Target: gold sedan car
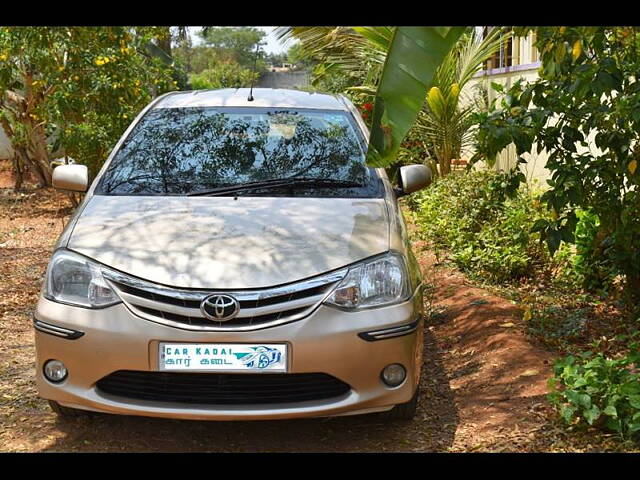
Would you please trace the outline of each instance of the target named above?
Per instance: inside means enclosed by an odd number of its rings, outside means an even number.
[[[421,278],[396,200],[429,184],[431,174],[425,166],[402,166],[399,187],[392,187],[384,171],[365,165],[368,131],[356,109],[345,97],[287,90],[254,89],[252,101],[246,88],[213,91],[173,92],[156,99],[133,121],[89,187],[87,168],[78,164],[61,165],[54,170],[55,187],[87,194],[57,243],[34,315],[37,353],[37,388],[58,414],[72,414],[80,410],[174,418],[224,420],[272,419],[382,412],[390,419],[411,418],[415,412],[423,348]]]

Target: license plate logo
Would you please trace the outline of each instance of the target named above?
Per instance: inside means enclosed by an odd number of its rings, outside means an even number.
[[[286,345],[276,344],[249,345],[245,344],[184,344],[160,343],[160,370],[240,371],[271,371],[286,372]]]
[[[258,346],[256,347],[249,347],[254,351],[249,353],[244,352],[234,354],[246,367],[262,369],[269,367],[271,365],[281,363],[282,357],[282,353],[277,349],[264,346]]]

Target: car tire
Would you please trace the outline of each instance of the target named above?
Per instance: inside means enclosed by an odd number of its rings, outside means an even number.
[[[76,418],[85,415],[85,411],[67,407],[60,405],[59,403],[49,399],[49,405],[52,410],[61,418]]]
[[[417,409],[418,401],[420,392],[417,388],[414,394],[410,401],[402,404],[395,405],[391,410],[381,413],[381,417],[386,421],[405,421],[412,420],[415,416]]]

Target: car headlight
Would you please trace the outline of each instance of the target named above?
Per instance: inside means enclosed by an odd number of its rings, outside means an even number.
[[[44,292],[45,298],[62,303],[91,308],[102,308],[120,302],[120,300],[104,279],[99,265],[82,256],[67,250],[58,250],[52,257],[47,271]]]
[[[394,253],[390,253],[362,263],[350,268],[347,274],[326,300],[326,304],[349,310],[355,310],[367,308],[385,306],[402,302],[410,298],[411,294],[405,263],[400,255]]]

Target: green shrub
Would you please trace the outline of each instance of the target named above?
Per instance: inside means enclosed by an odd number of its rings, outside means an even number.
[[[595,355],[591,352],[584,352],[577,357],[569,356],[557,360],[554,366],[554,377],[548,382],[553,391],[547,396],[566,423],[571,424],[594,426],[619,433],[623,437],[637,436],[640,431],[640,374],[638,370],[640,363],[640,355],[639,344],[634,342],[630,346],[628,354],[614,358],[608,358],[601,354]]]
[[[238,64],[233,62],[225,63],[220,62],[214,68],[206,69],[199,73],[189,75],[190,87],[195,90],[204,89],[237,88],[250,86],[252,78],[256,79],[259,75],[254,73],[249,69],[245,68]]]
[[[581,210],[577,212],[578,220],[575,233],[576,253],[573,263],[573,267],[581,283],[586,290],[605,295],[613,290],[613,283],[619,272],[610,252],[611,238],[602,232],[600,220],[596,214],[588,211]]]
[[[451,256],[460,269],[474,276],[493,282],[503,282],[531,276],[548,266],[551,260],[543,244],[539,240],[539,234],[530,232],[536,219],[548,215],[537,199],[523,191],[513,191],[510,199],[506,194],[513,183],[513,174],[498,173],[491,171],[473,171],[462,173],[455,173],[438,180],[429,188],[417,195],[410,205],[414,208],[422,235],[437,248],[451,251]]]

